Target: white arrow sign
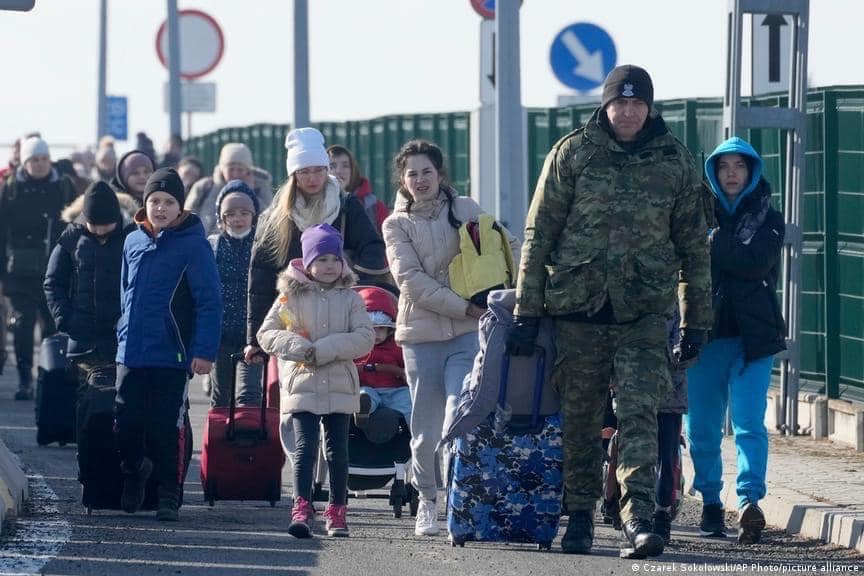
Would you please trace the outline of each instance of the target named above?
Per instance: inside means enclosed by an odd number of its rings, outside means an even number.
[[[576,34],[572,30],[567,30],[560,39],[578,63],[574,68],[574,74],[578,75],[593,81],[599,82],[603,82],[605,78],[603,58],[603,54],[601,50],[597,50],[593,52],[589,52],[582,43]]]

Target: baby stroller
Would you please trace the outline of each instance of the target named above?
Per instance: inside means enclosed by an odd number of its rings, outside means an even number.
[[[406,469],[411,456],[410,442],[411,438],[409,426],[401,412],[381,404],[359,428],[352,419],[349,431],[349,465],[348,488],[352,495],[362,497],[370,496],[366,491],[387,486],[391,482],[389,500],[395,518],[401,518],[403,506],[408,503],[412,516],[416,514],[419,493],[406,481]],[[354,288],[363,299],[374,325],[392,330],[397,312],[398,302],[397,296],[390,291],[376,286],[355,286]],[[394,355],[401,358],[401,350],[390,345],[384,353],[385,364],[397,363]],[[369,357],[356,360],[360,362],[369,361]],[[374,386],[373,381],[363,385]],[[384,378],[394,378],[385,374]]]
[[[416,515],[419,499],[418,491],[405,479],[411,455],[410,443],[411,437],[409,427],[400,413],[387,407],[382,406],[370,415],[368,423],[362,431],[351,422],[349,430],[349,466],[348,483],[349,495],[356,497],[388,497],[395,518],[401,518],[404,504],[408,504],[411,516]],[[369,494],[365,491],[386,487],[392,481],[389,496]]]

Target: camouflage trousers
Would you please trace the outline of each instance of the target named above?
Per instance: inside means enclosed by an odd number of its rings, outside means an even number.
[[[624,523],[635,517],[649,519],[654,512],[655,468],[657,457],[657,434],[656,413],[661,400],[672,390],[668,365],[666,320],[662,315],[648,315],[630,324],[595,324],[556,320],[558,354],[553,378],[561,395],[564,448],[565,505],[568,511],[593,510],[602,491],[602,446],[600,434],[609,385],[614,382],[617,404],[618,432],[618,461],[617,476],[621,489],[621,516]]]

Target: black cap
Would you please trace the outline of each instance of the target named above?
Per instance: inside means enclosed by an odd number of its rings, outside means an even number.
[[[154,192],[164,192],[174,197],[180,205],[182,210],[185,200],[185,187],[178,173],[173,168],[160,168],[154,172],[147,180],[144,191],[144,203],[149,195]]]
[[[89,186],[85,191],[82,212],[87,222],[96,225],[102,225],[111,224],[120,221],[121,217],[120,207],[116,194],[105,182],[97,181]]]
[[[646,102],[650,110],[653,104],[653,85],[650,75],[643,68],[632,65],[622,65],[614,68],[608,75],[604,82],[601,103],[601,107],[605,108],[612,100],[621,97],[637,98]]]

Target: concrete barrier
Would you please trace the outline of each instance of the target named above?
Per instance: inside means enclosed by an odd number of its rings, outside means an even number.
[[[28,485],[27,478],[22,469],[19,459],[8,448],[0,439],[0,525],[5,525],[6,518],[18,516],[25,501],[28,497]]]

